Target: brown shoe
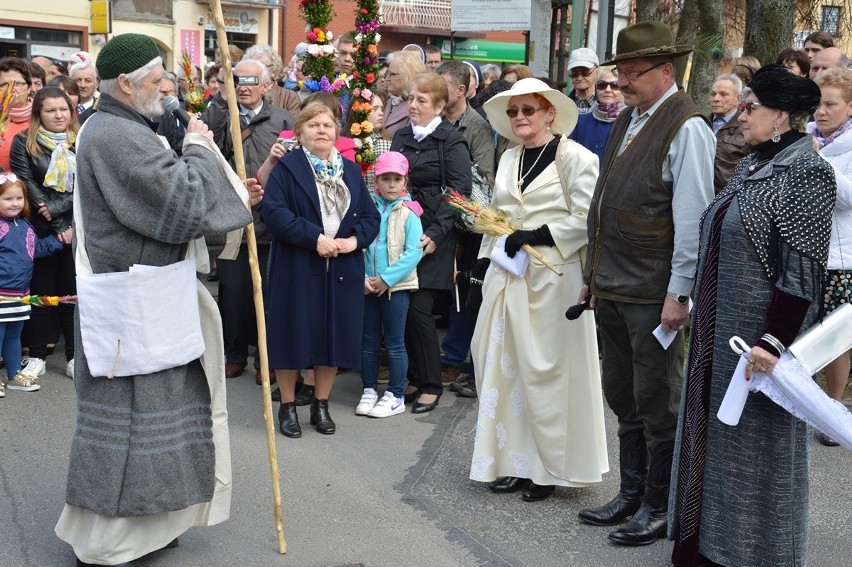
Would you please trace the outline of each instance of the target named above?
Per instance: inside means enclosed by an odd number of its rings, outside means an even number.
[[[449,364],[442,364],[442,371],[441,378],[442,384],[447,385],[452,383],[456,381],[459,377],[461,372],[459,367],[453,366]]]
[[[226,378],[235,378],[240,376],[247,365],[247,363],[237,363],[227,362],[225,366],[225,372]]]
[[[380,384],[385,384],[389,383],[389,369],[386,365],[381,365],[378,370],[377,383]]]
[[[269,374],[270,385],[277,383],[277,378],[275,374],[274,370],[270,369]],[[261,385],[261,373],[260,369],[257,369],[255,378],[257,385]]]

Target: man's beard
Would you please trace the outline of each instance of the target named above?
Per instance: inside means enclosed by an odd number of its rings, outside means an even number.
[[[140,114],[149,119],[154,120],[160,117],[165,111],[165,109],[159,91],[149,97],[142,91],[136,90],[132,96],[133,108]]]

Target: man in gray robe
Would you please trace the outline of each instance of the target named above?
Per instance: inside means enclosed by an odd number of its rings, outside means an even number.
[[[178,535],[193,525],[211,525],[228,519],[230,502],[230,470],[221,329],[215,302],[199,283],[199,313],[206,351],[199,360],[149,374],[111,378],[92,375],[87,359],[100,353],[87,353],[82,338],[80,309],[75,320],[76,361],[75,378],[78,402],[77,426],[71,450],[65,507],[54,531],[74,548],[78,565],[113,565],[127,562],[174,543]],[[100,106],[78,137],[75,241],[78,275],[126,272],[135,264],[163,266],[194,258],[192,242],[202,236],[234,230],[251,222],[244,195],[240,197],[206,126],[193,118],[188,124],[181,158],[156,135],[154,120],[164,113],[159,87],[164,71],[156,44],[147,35],[123,34],[110,39],[96,59],[102,81]],[[170,301],[169,289],[161,290],[162,301]],[[91,270],[81,259],[87,255]],[[252,194],[259,199],[256,183]]]

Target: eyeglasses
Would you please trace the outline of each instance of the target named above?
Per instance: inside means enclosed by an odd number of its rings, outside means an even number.
[[[391,72],[387,72],[385,76],[389,78],[392,77],[401,75],[399,73]]]
[[[620,70],[617,66],[612,70],[613,74],[617,79],[622,77],[630,81],[635,80],[639,77],[649,72],[666,64],[668,61],[662,61],[645,70],[641,71],[626,71]]]
[[[23,79],[20,81],[16,81],[16,80],[0,83],[0,90],[11,86],[11,88],[19,87],[23,86],[24,87],[28,87],[27,83]]]
[[[614,91],[621,90],[617,82],[617,81],[608,82],[606,81],[598,81],[596,84],[596,88],[599,90],[606,90],[607,87]]]
[[[591,69],[580,67],[576,67],[570,70],[570,76],[573,78],[577,78],[581,76],[584,77],[591,75],[596,68]]]
[[[517,117],[519,112],[523,114],[523,116],[527,117],[531,117],[538,111],[542,109],[542,107],[523,106],[522,108],[512,107],[507,108],[505,112],[509,118],[513,118]]]
[[[738,105],[738,109],[741,113],[745,113],[750,116],[755,109],[760,108],[765,105],[755,100],[749,101],[743,101]]]

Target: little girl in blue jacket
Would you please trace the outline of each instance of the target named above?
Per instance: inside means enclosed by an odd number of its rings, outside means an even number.
[[[28,294],[33,270],[33,259],[62,251],[64,244],[55,235],[39,240],[32,225],[25,219],[29,217],[29,207],[24,184],[12,173],[0,173],[0,352],[5,362],[8,380],[5,384],[0,380],[0,397],[5,397],[5,389],[25,391],[35,391],[41,389],[36,377],[21,374],[21,333],[24,323],[30,316],[30,305],[22,303],[22,298]]]

